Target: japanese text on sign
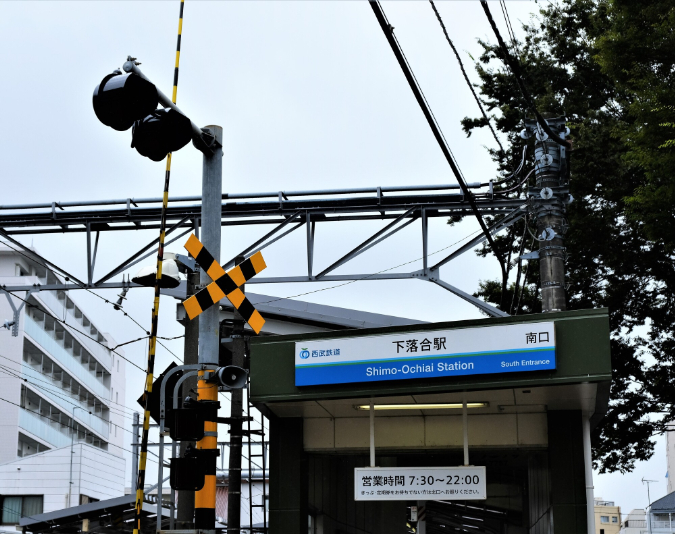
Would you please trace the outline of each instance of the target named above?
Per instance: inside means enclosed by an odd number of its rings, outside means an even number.
[[[435,500],[480,500],[486,498],[485,467],[469,466],[471,467],[432,467],[410,468],[355,468],[355,500],[407,500],[412,499]]]
[[[535,322],[434,330],[418,330],[388,334],[321,339],[311,339],[295,342],[295,384],[299,386],[460,376],[481,374],[554,370],[556,366],[555,324],[551,322]]]

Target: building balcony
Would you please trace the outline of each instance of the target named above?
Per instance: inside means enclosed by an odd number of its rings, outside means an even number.
[[[71,444],[71,439],[68,427],[63,427],[63,431],[57,428],[45,418],[24,408],[19,411],[19,428],[29,433],[47,443],[54,448],[67,446]]]
[[[64,312],[68,312],[67,323],[72,326],[70,330],[72,334],[82,346],[96,358],[108,371],[112,371],[112,357],[109,349],[104,347],[89,337],[80,332],[84,332],[94,338],[98,338],[98,331],[94,334],[90,332],[93,325],[87,321],[86,327],[83,323],[84,316],[76,319],[72,309],[68,309],[64,308],[64,302],[58,298],[56,292],[52,291],[43,291],[34,295],[47,306],[56,317],[64,318]]]
[[[77,356],[60,344],[51,333],[44,330],[41,324],[27,314],[24,314],[24,332],[53,359],[69,373],[93,393],[105,399],[109,399],[110,395],[109,388],[103,383],[102,379],[99,378],[80,362]]]
[[[661,521],[651,520],[651,532],[654,534],[662,534],[669,533],[667,534],[675,533],[675,519],[673,522],[669,521]]]
[[[103,416],[102,412],[96,413],[94,412],[94,408],[85,403],[80,401],[79,397],[70,393],[68,389],[62,389],[57,381],[53,381],[51,389],[45,382],[50,382],[50,378],[35,370],[26,362],[22,362],[21,372],[24,377],[29,379],[29,383],[34,384],[40,395],[64,412],[72,414],[75,406],[75,419],[103,438],[107,440],[109,436],[109,421],[102,418]],[[44,420],[49,424],[53,426],[57,424]],[[90,414],[89,410],[95,413]]]

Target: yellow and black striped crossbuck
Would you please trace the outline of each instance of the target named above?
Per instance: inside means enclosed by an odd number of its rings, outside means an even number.
[[[212,283],[183,302],[187,315],[191,320],[213,305],[219,302],[223,297],[227,297],[240,314],[257,334],[261,331],[265,321],[240,289],[242,285],[254,276],[266,268],[261,252],[257,252],[240,264],[227,272],[218,263],[194,234],[189,237],[184,247],[213,281]]]

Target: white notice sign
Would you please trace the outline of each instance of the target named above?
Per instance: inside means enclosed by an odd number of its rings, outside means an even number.
[[[481,500],[486,499],[486,468],[482,466],[460,467],[428,467],[394,468],[379,467],[363,468],[355,468],[355,479],[354,484],[356,501],[411,500]]]

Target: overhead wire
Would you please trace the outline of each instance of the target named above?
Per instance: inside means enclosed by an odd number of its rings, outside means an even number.
[[[62,423],[58,420],[54,419],[42,414],[38,414],[39,416],[51,421],[61,424],[67,428],[69,428],[74,431],[78,430],[70,425],[66,425]],[[122,446],[117,445],[113,443],[108,442],[108,445],[122,450],[130,453],[134,455],[135,452]],[[21,405],[4,398],[0,396],[0,401],[3,401],[7,403],[15,406],[21,408]],[[158,463],[154,460],[150,460],[156,463]]]
[[[504,149],[480,100],[477,95],[473,86],[469,79],[460,56],[453,42],[449,36],[448,32],[439,12],[436,7],[433,0],[429,0],[432,8],[437,18],[448,43],[455,55],[464,78],[482,114],[484,119],[501,151],[504,152]]]
[[[0,371],[12,377],[34,386],[38,389],[46,390],[51,394],[65,402],[73,406],[83,408],[72,399],[68,398],[65,390],[56,387],[50,382],[36,378],[29,379],[19,374],[19,371],[12,369],[5,364],[0,364]],[[133,419],[130,414],[126,413],[120,410],[130,410],[126,406],[111,400],[105,399],[93,393],[90,394],[99,400],[123,407],[115,409],[109,406],[107,407],[112,413],[125,419]],[[87,410],[89,414],[94,416],[106,423],[111,424],[135,436],[134,432],[128,429],[123,426],[117,425],[92,412]],[[32,379],[48,385],[46,386],[35,384]],[[4,356],[0,356],[14,363],[19,363]],[[32,370],[47,377],[48,375],[40,371]],[[149,453],[158,458],[158,455],[149,450]],[[47,417],[42,414],[38,414],[42,417]]]
[[[145,339],[149,339],[149,335],[124,343],[117,345],[112,348],[108,347],[94,338],[70,324],[41,308],[31,304],[26,300],[12,292],[0,287],[5,292],[26,303],[26,305],[35,308],[48,315],[53,319],[66,325],[81,334],[100,344],[141,371],[145,371],[144,369],[116,351],[118,347]],[[50,267],[37,259],[26,254],[7,243],[0,241],[0,243],[4,244],[19,254],[30,260],[35,262],[44,267],[49,269]],[[115,306],[117,305],[83,285],[80,287],[107,303]],[[124,315],[143,330],[146,330],[142,325],[120,306],[118,307]],[[183,361],[172,351],[162,343],[158,341],[158,344],[165,348],[180,364]],[[157,336],[157,339],[170,340],[178,339],[184,337],[184,335],[169,338]],[[227,399],[221,391],[221,395],[227,400]]]
[[[116,349],[122,346],[128,345],[133,343],[147,339],[151,336],[145,336],[125,342],[119,344],[112,348]],[[173,340],[183,338],[186,336],[184,335],[178,335],[180,336],[168,337],[158,337],[157,339],[169,340]],[[178,358],[177,356],[174,357]]]
[[[516,307],[514,311],[514,315],[517,315],[519,308],[520,310],[520,305],[523,294],[525,290],[525,287],[527,283],[527,276],[529,268],[529,262],[530,264],[529,260],[527,266],[526,264],[525,272],[523,278],[522,288],[521,289],[518,296],[518,299]],[[535,240],[533,239],[531,245],[531,249],[534,245]]]
[[[385,272],[425,259],[423,256],[379,271],[365,276],[361,278],[349,281],[324,288],[290,296],[276,298],[268,301],[260,302],[260,304],[266,304],[286,299],[291,299],[340,287],[367,280],[372,277]],[[430,257],[456,245],[473,237],[477,234],[482,233],[482,230],[477,230],[471,234],[456,241],[447,246],[426,255]]]
[[[149,335],[151,333],[145,329],[145,327],[125,310],[122,305],[118,305],[95,292],[82,283],[71,278],[69,279],[89,293],[102,300],[107,304],[112,305],[115,309],[119,309],[123,314],[126,317]],[[0,240],[0,243],[6,246],[22,256],[48,269],[53,269],[46,263],[41,261],[37,258],[29,255],[14,247],[9,243]],[[157,342],[161,346],[178,361],[182,361],[177,355],[161,342]],[[157,339],[163,339],[167,340],[175,338],[164,338],[160,337]],[[63,271],[59,267],[58,271]]]
[[[513,28],[510,19],[505,1],[506,0],[500,0],[500,5],[504,18],[505,22],[510,38],[515,49],[517,50],[517,42]]]
[[[524,166],[526,160],[527,146],[523,146],[521,161],[517,168],[511,175],[499,180],[495,181],[491,181],[493,186],[496,185],[500,185],[509,181],[516,177],[522,170]],[[490,181],[481,183],[481,187],[488,186],[490,183]]]
[[[511,71],[516,81],[522,95],[528,106],[534,114],[539,125],[553,141],[564,147],[571,148],[571,144],[554,133],[546,121],[541,115],[534,104],[533,100],[526,87],[523,80],[518,61],[512,57],[499,31],[493,18],[486,0],[479,0],[494,33],[498,41],[503,61],[504,61]]]
[[[37,378],[29,379],[21,375],[16,371],[9,368],[5,365],[0,364],[0,371],[11,377],[15,378],[42,390],[46,390],[52,395],[73,406],[85,409],[77,404],[74,400],[67,397],[65,391],[54,387],[47,382]],[[93,416],[108,424],[111,424],[125,431],[133,434],[133,432],[120,425],[115,425],[109,420],[107,420],[93,412],[87,409],[86,411]],[[132,420],[134,419],[127,414],[117,412],[109,408],[112,413],[123,418]],[[34,383],[32,379],[49,385],[47,387]],[[44,399],[48,402],[50,399]]]
[[[98,344],[111,351],[116,355],[142,371],[145,371],[141,367],[121,354],[111,349],[106,345],[90,335],[82,331],[51,313],[39,306],[33,304],[27,300],[4,288],[0,287],[1,290],[15,298],[19,299],[25,303],[27,307],[34,308],[47,315],[56,321],[65,325],[88,338]]]
[[[525,242],[525,237],[527,233],[527,224],[528,226],[527,213],[524,221],[523,236],[522,234],[519,250],[519,254],[517,259],[518,263],[516,279],[514,283],[514,291],[509,312],[511,315],[515,315],[517,312],[517,308],[514,314],[514,306],[516,299],[516,297],[519,291],[520,279],[522,271],[522,260],[521,258],[524,252]]]
[[[536,169],[532,169],[523,179],[523,180],[514,186],[510,187],[512,188],[497,191],[495,194],[503,195],[518,190],[522,187],[523,183],[524,185],[530,177],[534,171]]]
[[[129,408],[124,404],[117,402],[111,400],[113,399],[105,399],[99,395],[94,393],[90,392],[91,395],[98,399],[107,403],[114,404],[119,407],[118,410],[124,410],[131,412],[123,415],[127,417],[136,411],[131,408]],[[0,358],[7,360],[12,363],[16,364],[20,363],[8,357],[0,355]],[[50,377],[50,375],[46,373],[32,369],[33,372],[41,374],[47,377]],[[53,386],[53,382],[42,381],[49,384]],[[0,364],[6,367],[12,369],[6,364]],[[19,371],[11,369],[14,373]],[[74,377],[72,378],[79,383]],[[60,389],[61,392],[66,390]],[[65,369],[62,371],[67,372]]]
[[[472,211],[488,241],[492,251],[499,263],[502,274],[502,298],[505,291],[508,276],[504,257],[492,237],[479,211],[473,194],[468,188],[460,169],[456,162],[448,144],[425,96],[399,43],[393,31],[393,27],[387,19],[379,0],[370,0],[369,2],[384,34],[390,45],[417,101],[459,185],[465,198],[469,201]]]

